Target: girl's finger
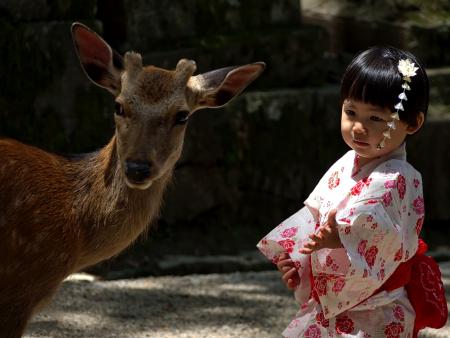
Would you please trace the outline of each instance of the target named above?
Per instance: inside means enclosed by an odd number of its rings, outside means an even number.
[[[299,252],[303,254],[310,254],[315,250],[313,250],[309,248],[304,247],[300,249],[299,248]]]
[[[285,265],[287,266],[283,266],[280,270],[281,272],[285,273],[293,268],[293,265]]]
[[[302,246],[305,248],[311,248],[315,247],[316,243],[315,241],[310,241],[306,243]]]
[[[287,259],[279,260],[276,264],[277,268],[280,269],[285,266],[288,265],[294,265],[293,261],[289,258]]]
[[[318,241],[322,240],[323,238],[318,234],[313,234],[309,236],[311,240],[315,242]]]
[[[321,241],[316,241],[318,242],[309,242],[304,244],[303,248],[302,248],[298,251],[305,254],[308,254],[314,251],[320,250],[323,246]]]
[[[296,274],[297,274],[297,270],[295,268],[291,268],[288,272],[284,273],[282,277],[283,282],[287,285],[289,279],[293,279]]]
[[[282,252],[279,256],[279,260],[283,260],[289,258],[289,256],[286,252]]]
[[[299,278],[292,278],[294,279],[289,279],[286,284],[289,289],[294,290],[298,285],[300,281]]]
[[[336,209],[332,209],[328,214],[327,220],[327,224],[332,227],[337,226],[336,219],[335,220],[337,211]]]

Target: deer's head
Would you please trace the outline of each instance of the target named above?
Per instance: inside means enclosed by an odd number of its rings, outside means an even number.
[[[80,62],[90,80],[111,92],[115,97],[116,146],[119,163],[127,185],[132,188],[147,189],[157,179],[173,168],[181,154],[187,122],[196,109],[222,107],[242,91],[261,74],[265,66],[262,62],[235,67],[228,67],[193,76],[196,66],[194,61],[181,59],[174,70],[167,70],[151,66],[143,66],[141,54],[128,51],[123,57],[115,51],[97,34],[82,24],[74,23],[72,27],[72,35]]]

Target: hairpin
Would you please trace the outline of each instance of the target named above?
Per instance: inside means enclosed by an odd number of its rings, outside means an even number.
[[[397,111],[389,116],[393,119],[387,123],[388,129],[383,132],[383,138],[381,142],[377,145],[377,149],[382,149],[385,145],[386,139],[390,139],[391,136],[390,133],[391,130],[395,130],[396,126],[396,120],[400,120],[399,111],[404,111],[403,101],[407,101],[406,91],[411,90],[409,83],[411,83],[411,77],[415,76],[418,69],[413,62],[409,59],[399,60],[398,68],[403,80],[402,86],[403,90],[398,96],[400,100],[394,107]]]

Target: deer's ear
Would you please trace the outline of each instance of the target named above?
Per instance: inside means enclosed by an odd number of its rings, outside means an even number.
[[[265,63],[260,62],[250,64],[241,66],[222,68],[202,74],[191,77],[188,82],[188,89],[194,93],[194,110],[205,108],[214,108],[223,106],[240,93],[253,81],[260,75],[265,68]]]
[[[96,84],[106,89],[115,95],[118,95],[120,91],[120,79],[123,68],[123,58],[116,52],[99,36],[92,30],[80,23],[74,23],[72,26],[72,35],[76,51],[82,67],[89,79]]]

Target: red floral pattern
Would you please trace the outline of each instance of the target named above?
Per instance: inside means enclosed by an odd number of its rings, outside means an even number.
[[[309,326],[305,332],[304,333],[304,337],[307,338],[321,338],[321,334],[320,329],[317,325],[313,324],[314,325]]]
[[[300,261],[294,261],[294,265],[297,270],[301,269],[302,266]]]
[[[417,235],[419,235],[421,231],[424,221],[424,217],[423,216],[419,218],[416,223],[416,231]]]
[[[395,318],[401,321],[404,321],[405,316],[404,311],[402,307],[403,306],[398,305],[394,307],[393,312]]]
[[[354,323],[348,316],[344,315],[340,316],[339,315],[336,319],[336,326],[335,328],[337,333],[342,334],[347,334],[352,333],[352,332],[354,329]]]
[[[292,228],[285,229],[281,234],[282,237],[285,238],[290,238],[296,235],[298,228],[296,227],[290,227]]]
[[[333,260],[331,256],[329,255],[327,255],[326,260],[326,266],[328,266],[328,267],[332,265],[333,264]]]
[[[338,171],[335,171],[330,177],[328,181],[328,186],[330,190],[334,189],[335,188],[339,185],[340,181],[339,177],[337,176],[339,175]]]
[[[341,291],[345,285],[345,280],[344,278],[340,278],[336,280],[332,288],[332,291],[336,293],[342,292]]]
[[[316,321],[322,326],[326,328],[330,327],[329,326],[329,320],[327,319],[325,319],[324,314],[323,312],[319,312],[316,316]]]
[[[396,252],[394,257],[394,261],[401,261],[403,257],[403,244],[401,244],[401,246],[397,252]]]
[[[358,250],[357,248],[359,254],[363,256],[365,254],[366,250],[367,242],[369,241],[365,240],[361,240],[358,246]]]
[[[288,253],[292,253],[293,251],[293,247],[295,246],[295,242],[294,241],[290,239],[288,239],[284,240],[278,241],[278,245],[279,243]]]
[[[352,221],[348,218],[343,218],[339,219],[339,221],[345,223],[350,224],[351,222]]]
[[[370,178],[366,177],[356,183],[353,187],[350,192],[352,196],[358,196],[361,192],[363,188],[370,185],[370,182],[373,180]]]
[[[364,204],[367,205],[373,204],[377,204],[379,201],[375,199],[371,199],[367,200]]]
[[[392,202],[392,195],[390,191],[387,192],[382,195],[383,202],[386,207],[391,206]]]
[[[378,274],[379,280],[382,280],[380,281],[384,280],[385,276],[385,269],[383,268],[381,269],[380,270]]]
[[[413,208],[417,215],[423,215],[425,211],[424,201],[422,196],[418,196],[413,202]]]
[[[314,288],[318,295],[319,296],[323,296],[327,294],[327,280],[328,278],[326,274],[318,274],[314,279]]]
[[[388,180],[384,183],[384,187],[387,189],[390,189],[395,188],[396,184],[396,181],[394,180]]]
[[[399,175],[397,181],[397,187],[400,199],[403,200],[405,196],[406,190],[406,184],[405,177],[401,175]]]
[[[404,328],[403,324],[396,322],[392,322],[386,326],[384,332],[386,336],[386,338],[399,338],[401,333],[404,332]]]
[[[366,250],[364,257],[369,267],[373,267],[378,252],[378,248],[376,246],[372,246]]]

